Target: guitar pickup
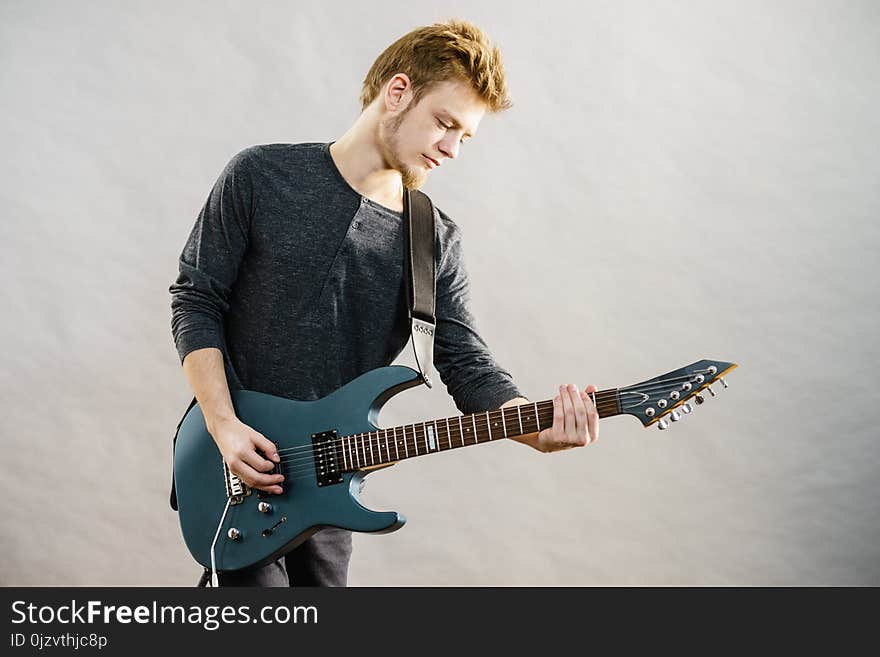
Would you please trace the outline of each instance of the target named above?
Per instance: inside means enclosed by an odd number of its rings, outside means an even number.
[[[339,439],[335,430],[312,434],[313,454],[317,482],[319,487],[343,483],[343,476],[339,464]]]

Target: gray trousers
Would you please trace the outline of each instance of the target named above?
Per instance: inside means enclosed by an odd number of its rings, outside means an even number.
[[[304,586],[347,587],[347,573],[352,550],[352,535],[350,531],[329,526],[313,534],[310,538],[276,561],[265,566],[218,574],[219,586],[289,587]]]

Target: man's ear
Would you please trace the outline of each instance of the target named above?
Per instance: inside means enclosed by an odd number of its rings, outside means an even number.
[[[385,108],[390,111],[394,112],[403,111],[412,99],[412,84],[410,78],[404,73],[396,73],[389,81],[386,85],[384,94]]]

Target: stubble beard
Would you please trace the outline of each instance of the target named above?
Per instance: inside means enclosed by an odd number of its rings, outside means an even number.
[[[384,130],[380,130],[380,147],[384,158],[389,166],[400,173],[403,186],[410,189],[417,190],[421,188],[426,181],[427,175],[425,171],[419,168],[413,168],[403,163],[399,155],[400,147],[399,128],[409,108],[407,108],[403,113],[386,121],[383,125]],[[382,132],[386,133],[383,140]]]

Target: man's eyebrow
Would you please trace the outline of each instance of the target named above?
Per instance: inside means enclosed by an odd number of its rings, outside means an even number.
[[[452,125],[453,128],[462,128],[461,124],[448,110],[442,109],[438,111],[445,116],[449,121]],[[470,131],[465,131],[464,135],[472,139],[473,135]]]

